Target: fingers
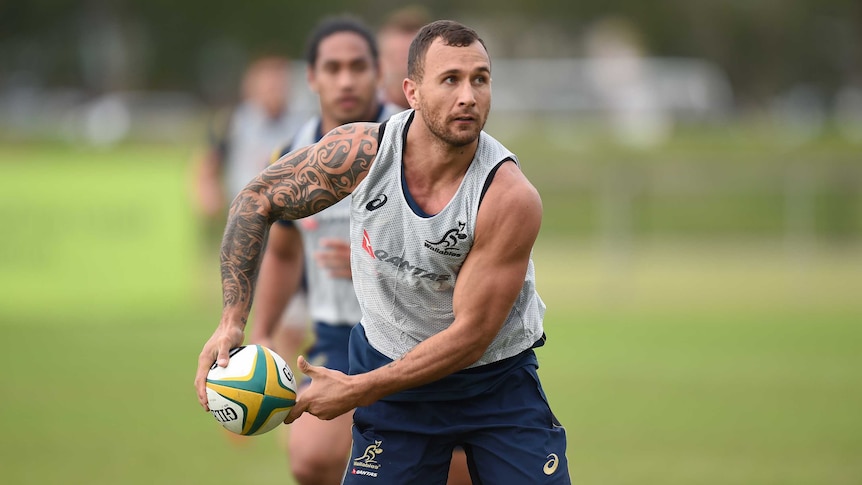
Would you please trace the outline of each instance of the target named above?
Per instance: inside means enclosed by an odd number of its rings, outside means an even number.
[[[299,418],[303,413],[307,411],[310,404],[308,400],[303,398],[304,393],[300,395],[295,404],[288,414],[284,421],[285,424],[289,424]],[[304,358],[302,355],[297,357],[297,369],[302,373],[310,377],[317,372],[315,366],[310,365]]]
[[[229,360],[229,352],[231,348],[230,342],[223,340],[219,343],[218,354],[216,361],[219,367],[227,367]]]
[[[312,365],[301,355],[297,359],[297,366],[303,374],[309,377],[313,377],[319,374],[320,367]]]
[[[290,424],[301,416],[308,409],[309,403],[305,398],[304,400],[301,394],[298,398],[293,408],[289,412],[284,421],[285,424]],[[308,371],[312,367],[301,355],[297,357],[297,369],[303,374],[308,375]]]
[[[194,384],[199,402],[204,409],[204,410],[209,411],[207,395],[206,394],[206,376],[212,364],[211,357],[208,357],[206,353],[202,352],[199,358],[198,366],[195,377]]]
[[[209,411],[208,402],[206,391],[206,380],[208,373],[214,362],[217,362],[220,367],[227,367],[229,360],[229,352],[232,347],[230,340],[227,338],[215,338],[215,335],[204,347],[199,356],[197,368],[194,381],[195,390],[200,404],[206,411]]]
[[[284,421],[285,424],[290,424],[297,419],[307,410],[308,404],[300,398],[297,401],[295,405],[289,412]]]

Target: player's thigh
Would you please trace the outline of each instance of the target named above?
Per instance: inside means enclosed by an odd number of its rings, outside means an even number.
[[[475,404],[479,410],[484,406],[490,424],[470,434],[465,445],[470,470],[476,484],[494,485],[547,484],[570,484],[566,454],[567,442],[565,430],[553,415],[534,368],[529,367],[515,370],[508,378],[503,394],[473,401],[468,406]]]
[[[530,432],[534,436],[525,438],[523,430],[502,430],[489,431],[480,439],[466,446],[468,466],[474,485],[508,485],[539,484],[570,485],[571,483],[565,451],[555,452],[549,450],[559,449],[566,450],[562,445],[564,441],[562,428],[545,433],[540,439],[536,433]],[[551,444],[545,446],[539,445],[542,440]]]
[[[383,485],[410,485],[441,484],[446,483],[454,445],[427,435],[398,432],[389,430],[377,431],[372,427],[364,425],[360,416],[353,428],[353,445],[343,484],[348,485],[366,484]],[[362,407],[356,412],[361,414]]]
[[[331,420],[322,420],[308,413],[304,414],[290,425],[290,431],[288,439],[288,448],[292,461],[298,461],[311,460],[316,462],[330,461],[336,464],[344,464],[351,446],[352,439],[351,435],[352,413],[347,413]]]

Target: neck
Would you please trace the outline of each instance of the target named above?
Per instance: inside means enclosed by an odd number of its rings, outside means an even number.
[[[373,122],[377,121],[377,114],[380,108],[380,104],[378,102],[374,102],[370,107],[368,111],[364,113],[355,119],[344,121],[335,118],[325,113],[321,113],[321,132],[325,134],[338,127],[348,123],[361,122]]]
[[[444,183],[455,180],[460,181],[472,161],[478,146],[478,138],[469,144],[462,146],[454,146],[443,141],[429,130],[421,116],[421,112],[417,111],[407,134],[407,142],[404,152],[405,165],[409,165],[412,171],[417,171],[427,172],[433,179],[437,179]]]
[[[449,202],[456,192],[474,157],[478,146],[478,139],[467,145],[456,147],[444,142],[430,132],[417,111],[415,117],[409,129],[403,155],[403,166],[405,181],[416,203],[427,213],[436,214]]]

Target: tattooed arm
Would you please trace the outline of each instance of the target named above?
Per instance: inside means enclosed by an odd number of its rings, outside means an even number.
[[[263,247],[270,224],[279,219],[297,219],[317,213],[349,195],[368,173],[377,151],[378,123],[355,123],[339,127],[327,134],[316,144],[287,154],[256,177],[239,193],[232,203],[221,248],[221,272],[223,291],[223,312],[219,326],[205,345],[199,357],[195,385],[201,405],[208,410],[204,380],[209,368],[215,360],[220,366],[227,366],[228,350],[242,344],[246,322],[251,307],[254,287]]]

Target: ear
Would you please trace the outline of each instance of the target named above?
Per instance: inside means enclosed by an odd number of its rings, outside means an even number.
[[[314,70],[312,66],[306,66],[306,77],[307,83],[312,92],[319,94],[319,90],[316,81]]]
[[[419,95],[417,83],[413,80],[409,78],[405,78],[403,82],[402,88],[404,92],[406,98],[411,108],[418,109],[419,103]]]

